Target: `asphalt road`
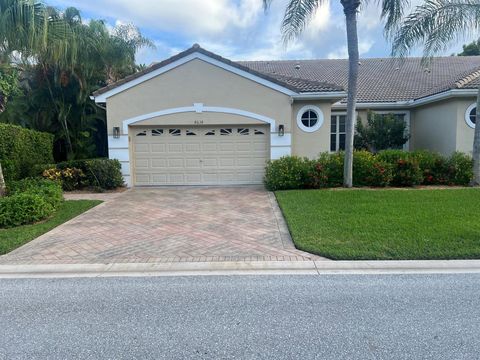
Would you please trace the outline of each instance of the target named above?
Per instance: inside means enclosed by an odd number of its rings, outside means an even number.
[[[476,359],[480,359],[480,275],[336,275],[332,276],[244,276],[54,279],[34,279],[0,280],[0,359],[186,359]]]

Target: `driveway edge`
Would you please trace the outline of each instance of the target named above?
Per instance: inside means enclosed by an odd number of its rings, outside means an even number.
[[[480,273],[480,260],[407,260],[405,261],[279,261],[201,262],[144,263],[83,264],[46,264],[0,265],[0,279],[13,278],[38,278],[45,277],[49,278],[66,277],[109,277],[132,276],[181,276],[204,275],[283,275],[287,274],[308,275],[345,274],[421,274],[444,273]]]

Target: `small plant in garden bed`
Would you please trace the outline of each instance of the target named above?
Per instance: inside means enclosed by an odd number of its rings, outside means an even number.
[[[64,190],[69,191],[78,190],[87,187],[97,191],[110,190],[124,186],[123,178],[121,172],[121,165],[118,160],[106,159],[92,159],[88,160],[75,160],[59,163],[55,165],[46,165],[37,169],[37,170],[43,177],[56,180],[61,180]]]

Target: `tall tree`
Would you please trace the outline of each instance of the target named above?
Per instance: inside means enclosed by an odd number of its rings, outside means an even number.
[[[463,46],[463,51],[457,55],[460,56],[479,56],[480,54],[480,38],[479,40],[471,42],[471,43],[464,45]]]
[[[346,24],[347,44],[349,60],[346,130],[346,142],[344,168],[344,187],[352,187],[353,183],[353,165],[354,131],[358,82],[359,57],[357,24],[357,18],[361,5],[366,5],[369,0],[340,0],[344,12]],[[330,3],[327,0],[290,0],[286,8],[282,24],[282,32],[284,41],[288,42],[296,38],[301,34],[320,6]],[[409,0],[379,0],[381,7],[381,16],[385,21],[385,28],[387,32],[392,31],[402,17],[404,12],[404,8],[409,5]],[[270,7],[272,0],[262,0],[266,10]]]
[[[428,0],[423,4],[418,6],[406,17],[404,22],[394,35],[392,53],[402,57],[407,55],[416,45],[423,44],[423,59],[425,63],[432,61],[432,56],[447,49],[453,42],[466,35],[476,34],[480,34],[480,2],[477,0]],[[476,186],[480,185],[480,126],[476,125],[474,134],[473,153],[474,166],[473,164],[474,176],[472,185]],[[477,94],[476,119],[476,124],[480,123],[480,86]]]
[[[37,48],[33,54],[27,57],[22,57],[23,62],[17,64],[21,69],[21,81],[23,93],[12,100],[4,113],[0,117],[0,121],[17,124],[38,130],[50,132],[55,135],[55,160],[106,156],[105,111],[97,106],[90,98],[91,93],[98,88],[131,74],[136,71],[135,56],[138,49],[143,46],[152,46],[151,42],[142,36],[134,25],[122,25],[109,30],[103,21],[92,20],[87,24],[83,23],[80,12],[75,8],[71,7],[61,11],[51,8],[46,8],[49,18],[63,24],[71,46],[65,50],[55,40],[51,41],[52,45],[45,48]]]

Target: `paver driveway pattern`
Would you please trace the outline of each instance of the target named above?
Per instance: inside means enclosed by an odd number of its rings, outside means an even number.
[[[138,188],[114,195],[104,203],[60,226],[0,259],[0,263],[94,263],[139,262],[204,261],[307,260],[318,257],[295,249],[273,195],[258,187],[188,187],[184,188]]]

